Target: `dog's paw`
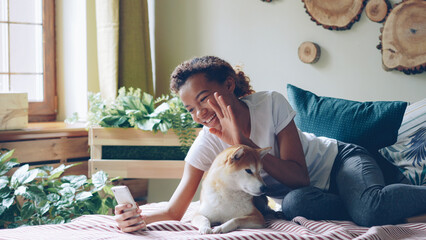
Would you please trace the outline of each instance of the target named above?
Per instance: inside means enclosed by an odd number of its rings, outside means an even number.
[[[214,227],[212,231],[214,235],[215,234],[218,234],[231,232],[232,231],[236,229],[234,228],[232,228],[228,226],[220,225],[221,226]]]
[[[220,226],[217,226],[213,228],[212,233],[214,234],[218,234],[223,233],[221,224]]]
[[[232,220],[221,225],[214,227],[212,231],[213,231],[214,234],[225,233],[227,233],[236,230],[238,228],[237,224],[236,226]]]
[[[213,233],[211,228],[209,227],[200,227],[199,229],[199,233],[202,234],[211,234]]]

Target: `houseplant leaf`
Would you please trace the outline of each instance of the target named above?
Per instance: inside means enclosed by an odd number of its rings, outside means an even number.
[[[46,198],[47,200],[51,202],[55,202],[59,200],[60,199],[60,195],[59,195],[55,193],[51,193],[47,195]]]
[[[23,185],[19,186],[14,192],[14,195],[24,195],[26,192],[27,187]]]
[[[6,179],[0,179],[0,189],[2,189],[6,187],[7,185],[8,187],[9,181]]]
[[[0,206],[0,216],[4,213],[7,208],[5,206],[1,205]],[[0,224],[0,226],[1,226],[1,225]]]
[[[88,178],[84,175],[78,175],[80,176],[72,175],[68,175],[70,176],[65,176],[60,179],[64,182],[68,182],[73,188],[77,189],[84,185],[86,183],[87,179]]]
[[[11,180],[11,187],[15,189],[28,177],[27,173],[28,173],[29,166],[30,165],[26,164],[22,166],[12,175]]]
[[[0,188],[0,198],[5,198],[10,195],[12,191],[11,190],[8,185],[7,186],[2,188],[1,190]]]
[[[144,92],[142,96],[142,103],[146,109],[148,113],[152,113],[154,110],[154,103],[153,96],[145,92]]]
[[[63,173],[65,169],[65,165],[63,164],[61,164],[61,165],[54,169],[50,172],[50,177],[49,175],[48,180],[52,180],[57,178]]]
[[[14,158],[10,160],[5,162],[4,163],[0,165],[0,175],[2,175],[8,172],[14,167],[18,166],[20,164],[15,161],[18,161]]]
[[[37,177],[39,170],[37,169],[33,169],[29,171],[28,171],[25,178],[23,180],[22,184],[24,184],[28,183],[32,181]]]
[[[51,206],[48,201],[44,201],[41,205],[40,203],[40,208],[39,206],[38,211],[41,216],[48,212]]]
[[[23,219],[27,219],[31,217],[36,211],[36,209],[34,205],[30,202],[28,201],[24,203],[21,210],[21,216]]]
[[[23,196],[28,199],[38,202],[40,202],[46,199],[46,195],[42,190],[37,187],[37,185],[32,185],[28,187],[24,195]]]
[[[99,171],[92,175],[92,183],[93,183],[95,188],[94,188],[92,192],[96,192],[102,189],[105,185],[108,178],[105,172],[101,171]]]
[[[13,203],[15,198],[13,196],[8,198],[3,199],[2,204],[4,206],[7,208],[9,208]]]
[[[78,201],[83,201],[89,199],[91,196],[92,198],[92,193],[87,191],[83,191],[85,192],[78,193],[75,198],[77,202]]]
[[[5,153],[0,155],[0,163],[4,163],[5,162],[13,155],[14,151],[15,150],[10,150],[12,151],[9,151]]]
[[[155,124],[159,123],[162,120],[158,119],[149,118],[145,118],[137,122],[137,128],[142,129],[140,130],[152,131]]]

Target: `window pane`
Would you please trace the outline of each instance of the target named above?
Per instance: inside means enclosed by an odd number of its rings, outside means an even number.
[[[8,31],[7,24],[3,23],[0,23],[0,72],[7,72],[9,71],[8,66]]]
[[[0,21],[7,21],[8,17],[7,16],[7,0],[0,0]]]
[[[3,93],[9,92],[8,75],[6,74],[0,74],[0,92]]]
[[[11,84],[10,88],[11,92],[27,92],[28,94],[29,101],[34,102],[39,102],[43,101],[43,75],[11,75],[10,86]]]
[[[9,0],[10,7],[9,9],[10,17],[10,21],[13,22],[37,23],[42,23],[42,1],[40,0]]]
[[[42,73],[43,69],[42,48],[43,50],[42,41],[42,26],[36,25],[14,24],[10,24],[10,50],[11,54],[10,59],[10,71],[13,73]]]

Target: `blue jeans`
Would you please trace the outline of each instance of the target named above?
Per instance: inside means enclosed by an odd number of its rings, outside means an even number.
[[[293,190],[285,196],[282,202],[282,209],[283,213],[287,219],[291,219],[297,216],[302,216],[314,220],[352,220],[357,224],[363,226],[369,226],[401,223],[405,218],[426,213],[426,186],[419,186],[403,184],[391,184],[386,186],[382,171],[371,154],[363,148],[356,145],[338,142],[338,154],[334,163],[330,178],[330,187],[329,191],[323,191],[315,187],[306,187]]]

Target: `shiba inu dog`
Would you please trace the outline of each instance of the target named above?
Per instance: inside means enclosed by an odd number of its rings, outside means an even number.
[[[198,228],[201,234],[222,233],[226,233],[241,228],[263,228],[265,221],[261,213],[255,206],[253,202],[253,197],[261,195],[264,191],[266,187],[259,173],[262,167],[261,159],[268,153],[271,148],[256,149],[243,145],[235,145],[226,149],[216,157],[206,177],[203,182],[200,198],[200,207],[192,220],[192,224]],[[212,228],[212,224],[218,224],[218,225]]]

